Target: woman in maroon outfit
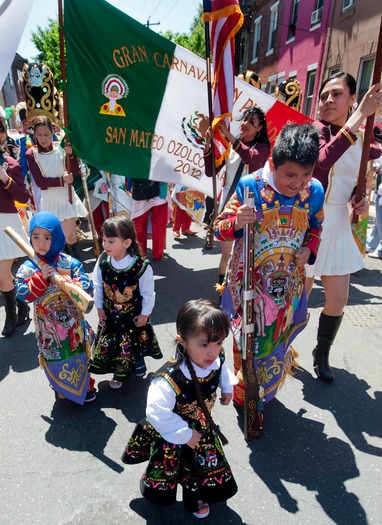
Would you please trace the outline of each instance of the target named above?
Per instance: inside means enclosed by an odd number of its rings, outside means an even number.
[[[0,151],[0,293],[4,302],[6,311],[6,318],[4,327],[2,333],[3,336],[9,336],[14,333],[16,326],[22,325],[28,316],[29,310],[28,305],[21,301],[16,301],[16,294],[11,269],[15,258],[21,257],[25,256],[24,252],[8,236],[4,231],[4,227],[11,226],[27,242],[29,242],[26,234],[23,229],[21,221],[15,203],[17,201],[23,204],[27,203],[29,198],[29,194],[25,184],[21,169],[17,161],[10,156],[6,157]],[[15,311],[18,306],[18,313]]]
[[[315,123],[320,130],[320,153],[313,176],[322,182],[325,190],[324,220],[320,246],[315,264],[307,267],[307,290],[311,290],[314,276],[320,276],[325,294],[325,305],[320,316],[316,348],[313,351],[313,364],[315,372],[322,381],[330,382],[335,378],[329,364],[329,352],[342,321],[344,309],[348,299],[350,275],[363,267],[362,257],[352,235],[348,204],[350,204],[356,214],[363,214],[368,202],[364,197],[359,203],[355,203],[354,194],[362,152],[363,135],[359,128],[365,118],[374,113],[382,104],[382,83],[372,86],[361,101],[357,109],[353,112],[353,105],[356,100],[356,80],[348,73],[340,73],[323,82],[319,94],[319,107],[320,119]],[[375,158],[380,156],[381,150],[375,146],[371,148],[370,157]]]

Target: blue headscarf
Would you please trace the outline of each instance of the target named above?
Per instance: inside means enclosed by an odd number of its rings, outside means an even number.
[[[42,211],[35,214],[30,221],[29,232],[31,237],[34,229],[37,227],[45,229],[51,233],[52,237],[52,242],[49,251],[45,255],[41,256],[51,265],[53,264],[64,247],[66,242],[65,235],[62,228],[60,220],[52,213],[46,211]]]

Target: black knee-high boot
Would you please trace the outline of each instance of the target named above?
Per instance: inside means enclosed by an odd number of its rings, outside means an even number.
[[[23,301],[19,299],[17,299],[17,317],[16,326],[20,326],[23,325],[26,320],[29,319],[29,315],[30,309],[29,305]]]
[[[66,244],[69,254],[70,255],[75,258],[81,262],[82,262],[81,256],[79,248],[79,243],[77,242],[72,244],[66,243]]]
[[[340,316],[329,316],[321,312],[319,323],[317,338],[317,344],[313,352],[313,366],[317,375],[322,381],[329,382],[334,380],[334,376],[329,363],[329,353],[343,319],[343,314]]]
[[[16,290],[14,289],[7,292],[1,291],[1,295],[5,303],[6,315],[5,323],[4,327],[2,331],[2,335],[7,337],[13,334],[16,328],[16,323],[17,319],[16,312]]]

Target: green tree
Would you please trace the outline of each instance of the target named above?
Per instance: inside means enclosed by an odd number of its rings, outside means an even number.
[[[189,34],[179,32],[175,33],[168,31],[164,33],[160,33],[161,35],[177,44],[182,46],[201,57],[205,59],[205,29],[204,24],[202,21],[203,5],[199,4],[198,12],[192,21]]]
[[[48,17],[48,24],[45,29],[37,25],[37,31],[33,32],[31,38],[39,53],[35,58],[38,61],[45,63],[52,71],[56,87],[59,88],[62,79],[61,70],[59,35],[59,21]]]
[[[57,19],[49,18],[47,26],[43,28],[39,25],[36,31],[32,33],[31,39],[39,52],[35,59],[48,65],[52,71],[54,78],[56,87],[59,88],[62,79],[61,72],[59,37],[59,24]],[[204,24],[202,20],[203,6],[200,2],[197,14],[192,21],[189,34],[169,31],[160,34],[166,38],[183,47],[204,58],[205,56],[205,33]]]

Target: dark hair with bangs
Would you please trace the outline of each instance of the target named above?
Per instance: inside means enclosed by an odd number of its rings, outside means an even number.
[[[253,106],[243,112],[242,116],[237,119],[240,121],[244,120],[248,120],[252,117],[255,116],[259,119],[259,123],[262,127],[259,132],[258,136],[256,136],[252,142],[253,144],[257,143],[266,143],[270,148],[270,144],[268,136],[267,129],[266,118],[264,113],[258,106]]]
[[[39,116],[34,119],[33,120],[32,128],[34,133],[35,133],[38,127],[43,126],[47,127],[52,134],[52,136],[54,132],[53,125],[50,119],[45,116]],[[36,145],[39,152],[43,150],[38,140],[36,138]]]
[[[188,338],[196,336],[202,332],[206,334],[208,342],[222,341],[228,336],[229,330],[229,321],[226,315],[216,304],[209,300],[205,299],[198,299],[189,301],[183,305],[178,314],[176,322],[177,332],[186,342]]]
[[[109,218],[105,221],[101,229],[101,233],[106,237],[118,237],[124,240],[130,239],[132,242],[128,249],[127,248],[127,253],[132,256],[141,256],[141,250],[136,238],[136,232],[134,222],[130,219],[123,216],[117,216]]]
[[[286,124],[282,129],[276,140],[271,156],[276,169],[288,161],[293,162],[301,166],[306,167],[314,166],[317,161],[319,153],[319,133],[318,128],[312,124],[294,124]]]
[[[229,320],[227,316],[221,309],[221,308],[211,301],[206,299],[198,299],[189,301],[183,305],[178,314],[176,322],[177,334],[187,343],[188,338],[196,336],[202,332],[206,334],[208,342],[215,342],[224,340],[228,336],[229,330]],[[190,373],[195,389],[199,404],[212,430],[217,433],[224,445],[229,442],[214,422],[205,402],[195,371],[187,352],[187,348],[178,342],[176,353],[176,364],[178,365],[184,360]]]

